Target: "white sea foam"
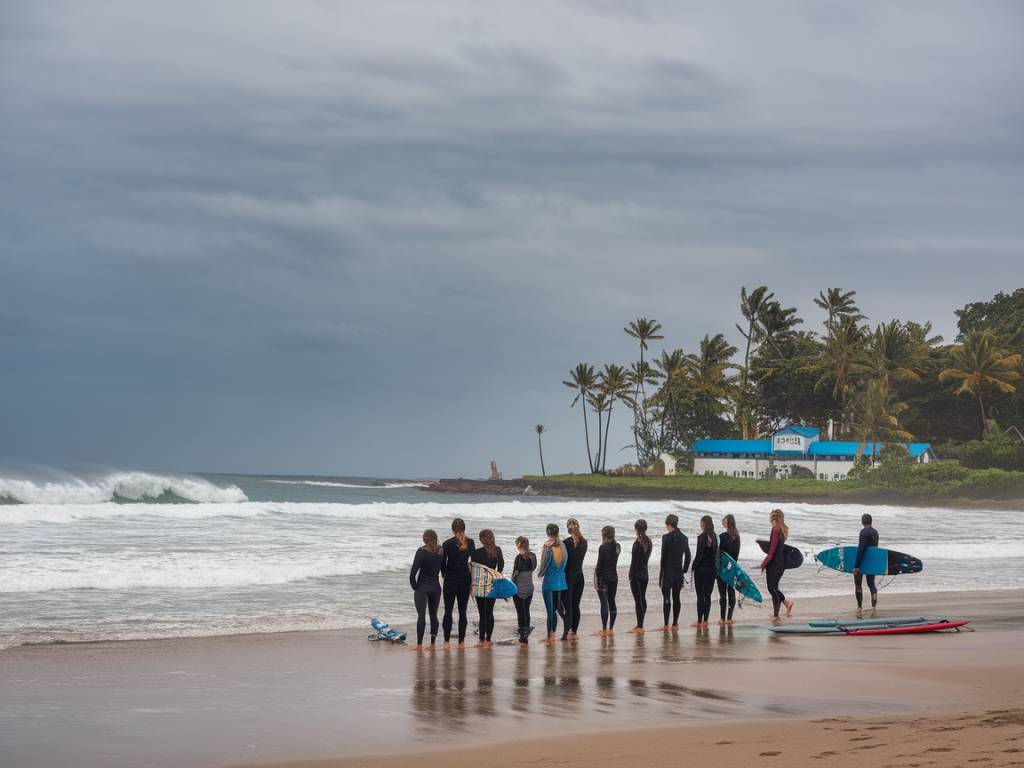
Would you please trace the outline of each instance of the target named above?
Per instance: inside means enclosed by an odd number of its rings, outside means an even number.
[[[333,481],[286,479],[269,479],[268,482],[279,484],[321,487],[331,487],[357,489],[371,489],[375,490],[426,487],[429,483],[412,481],[404,482],[383,482],[376,484],[358,484]]]
[[[0,475],[0,500],[32,504],[59,505],[90,505],[119,500],[138,501],[171,498],[189,502],[206,503],[244,502],[248,498],[237,486],[219,487],[202,478],[186,475],[159,474],[135,471],[112,471],[83,475],[47,470],[44,474],[33,477],[19,476],[6,472]]]

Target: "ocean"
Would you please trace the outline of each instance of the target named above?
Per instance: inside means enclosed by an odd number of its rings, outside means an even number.
[[[671,512],[680,516],[682,530],[692,537],[702,515],[735,514],[743,540],[740,561],[765,591],[757,566],[762,555],[754,540],[769,535],[767,516],[773,502],[595,501],[529,497],[454,496],[425,492],[420,481],[335,477],[183,475],[107,470],[64,472],[21,469],[0,469],[0,648],[24,644],[177,637],[363,627],[375,616],[410,630],[415,616],[407,574],[423,528],[434,528],[444,540],[453,517],[463,517],[473,538],[481,528],[492,528],[510,563],[515,535],[527,535],[539,550],[545,524],[577,516],[592,544],[587,563],[586,611],[597,612],[590,578],[601,526],[614,525],[623,546],[622,570],[627,566],[634,519],[647,518],[656,545],[651,564],[656,569],[663,518]],[[855,543],[863,511],[873,513],[883,546],[916,555],[926,563],[923,573],[880,580],[885,593],[1018,588],[1024,585],[1024,516],[1020,511],[783,503],[793,544],[808,553],[839,544]],[[809,557],[802,568],[787,572],[782,586],[790,598],[835,595],[837,614],[852,608],[852,578],[816,567]],[[632,600],[624,581],[619,593],[620,627],[632,626]],[[737,613],[740,620],[765,620],[765,607],[747,604]],[[648,596],[657,625],[661,596],[653,582]],[[514,620],[513,606],[498,605],[497,620]],[[689,620],[694,602],[691,590],[684,599],[684,618]]]

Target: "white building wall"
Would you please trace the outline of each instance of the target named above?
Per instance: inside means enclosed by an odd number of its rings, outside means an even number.
[[[694,457],[694,475],[719,475],[733,477],[762,479],[766,477],[770,466],[774,463],[776,477],[783,478],[790,476],[792,466],[802,467],[813,473],[816,479],[832,481],[844,479],[855,464],[851,460],[825,460],[776,458],[774,462],[763,458],[713,457]]]

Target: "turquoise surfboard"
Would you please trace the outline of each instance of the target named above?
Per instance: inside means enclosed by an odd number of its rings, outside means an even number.
[[[861,565],[861,572],[867,575],[892,575],[916,573],[923,570],[923,561],[904,553],[877,547],[867,547]],[[843,546],[824,550],[815,555],[815,560],[824,566],[840,572],[852,573],[858,550],[858,546]]]
[[[731,556],[724,552],[719,553],[720,562],[718,577],[728,585],[733,587],[737,592],[758,603],[762,603],[762,596],[757,586]]]

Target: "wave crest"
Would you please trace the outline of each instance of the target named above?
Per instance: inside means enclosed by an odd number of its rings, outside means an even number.
[[[159,474],[139,471],[115,471],[88,475],[49,471],[44,476],[30,477],[0,474],[0,502],[30,504],[99,504],[118,501],[137,502],[179,501],[197,503],[227,503],[248,501],[246,494],[235,485],[220,487],[201,477],[186,475]]]

